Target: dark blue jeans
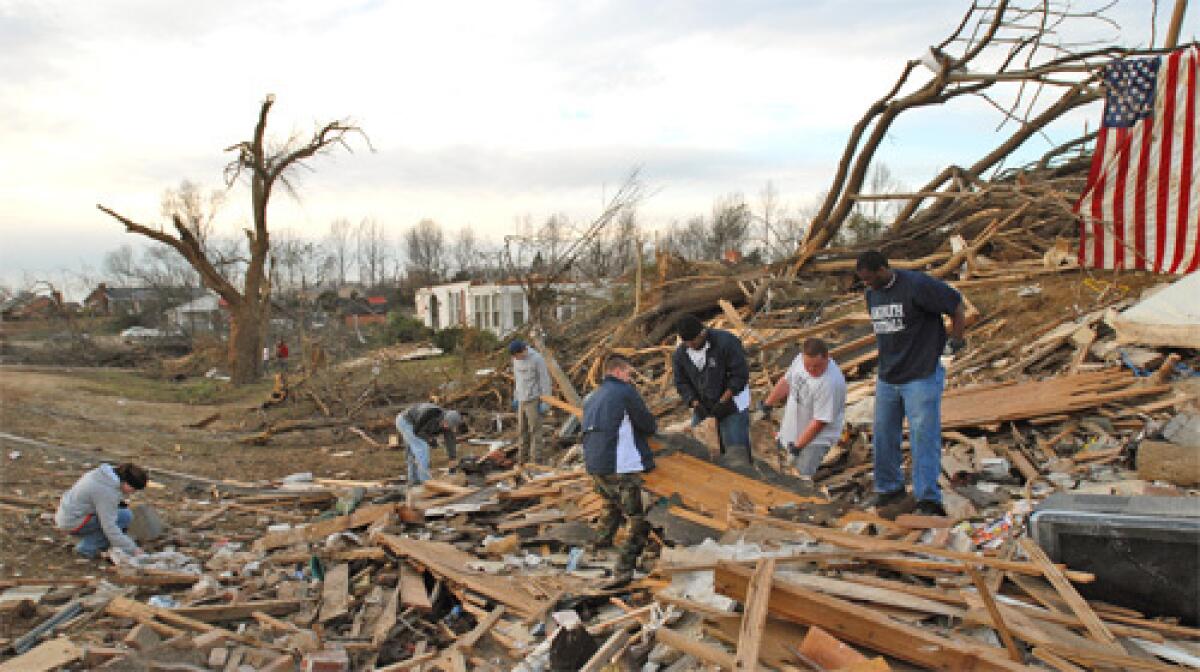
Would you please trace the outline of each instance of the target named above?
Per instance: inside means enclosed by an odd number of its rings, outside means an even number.
[[[76,552],[88,558],[94,558],[102,551],[106,550],[110,547],[110,543],[97,517],[93,514],[77,531],[71,533],[81,538],[75,548]],[[127,530],[132,520],[132,511],[128,508],[119,508],[117,512],[116,525],[123,531]]]
[[[718,422],[720,436],[727,453],[737,450],[744,451],[748,457],[751,452],[750,429],[749,410],[731,414]],[[693,409],[692,426],[697,426],[706,418],[697,411]]]
[[[913,497],[919,501],[941,501],[941,493],[938,484],[942,448],[940,407],[945,378],[945,370],[940,364],[934,373],[927,377],[900,384],[890,384],[878,379],[876,383],[875,408],[873,432],[875,491],[882,493],[903,491],[905,484],[901,446],[904,418],[908,418],[912,463]]]

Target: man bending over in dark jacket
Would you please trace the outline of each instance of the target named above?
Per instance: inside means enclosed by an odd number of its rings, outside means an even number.
[[[461,428],[464,423],[462,417],[457,411],[444,409],[432,403],[422,402],[411,406],[397,415],[395,424],[405,443],[407,450],[407,482],[409,486],[418,485],[431,478],[430,469],[430,446],[437,446],[437,439],[440,435],[445,439],[448,456],[452,460],[456,458],[455,431]]]
[[[710,416],[717,420],[723,459],[735,462],[751,462],[751,450],[749,414],[750,397],[749,382],[749,369],[743,345],[739,339],[730,332],[704,327],[700,320],[690,314],[677,321],[676,330],[681,342],[673,353],[672,361],[675,387],[685,403],[693,412],[693,427]]]
[[[630,380],[632,366],[628,360],[618,355],[612,355],[604,362],[605,377],[601,384],[583,403],[583,449],[587,471],[591,475],[596,492],[605,499],[606,513],[596,541],[598,547],[611,545],[624,517],[629,522],[629,532],[620,554],[610,587],[618,587],[630,582],[650,531],[642,503],[642,474],[654,468],[653,458],[646,439],[658,431],[655,418]]]

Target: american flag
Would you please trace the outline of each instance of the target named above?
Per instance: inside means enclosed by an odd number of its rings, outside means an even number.
[[[1075,210],[1081,217],[1079,258],[1081,266],[1108,269],[1147,269],[1164,273],[1191,273],[1200,268],[1200,180],[1195,173],[1200,169],[1200,87],[1196,86],[1200,48],[1194,45],[1161,57],[1122,60],[1106,66],[1102,74],[1107,93],[1102,127],[1098,135],[1086,188]]]

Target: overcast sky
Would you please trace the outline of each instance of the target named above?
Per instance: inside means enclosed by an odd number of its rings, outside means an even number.
[[[363,127],[375,149],[319,159],[302,179],[301,200],[273,200],[271,225],[318,237],[335,217],[379,219],[395,235],[422,218],[430,217],[452,231],[465,224],[496,240],[511,230],[518,215],[587,217],[635,165],[655,195],[641,207],[642,219],[650,228],[709,211],[715,197],[741,191],[752,201],[770,179],[788,206],[799,207],[825,188],[851,125],[894,81],[904,62],[949,33],[969,3],[955,0],[761,0],[418,2],[303,0],[93,0],[0,1],[0,282],[100,263],[104,252],[123,243],[142,243],[94,208],[100,202],[141,221],[158,221],[161,193],[183,179],[219,187],[226,146],[250,137],[259,104],[268,92],[278,97],[269,125],[275,136],[310,131],[317,121],[348,117]],[[918,184],[949,162],[969,163],[1000,139],[993,132],[999,119],[977,100],[901,120],[885,143],[883,157],[904,182]],[[1151,0],[1123,0],[1115,11],[1124,32],[1106,35],[1130,45],[1149,43]],[[245,190],[235,190],[219,219],[224,230],[246,223]],[[1095,110],[1073,120],[1063,136],[1078,132]],[[1195,39],[1196,16],[1188,16],[1183,37]]]

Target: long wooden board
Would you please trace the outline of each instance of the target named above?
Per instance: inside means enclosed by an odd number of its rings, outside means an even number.
[[[942,429],[963,428],[1072,412],[1097,407],[1110,402],[1171,392],[1170,385],[1139,385],[1136,378],[1122,371],[1104,371],[1057,377],[1035,382],[1005,382],[960,388],[946,392],[942,401]]]
[[[783,577],[775,577],[767,608],[772,615],[806,625],[818,625],[841,639],[930,669],[956,672],[970,670],[983,672],[1029,670],[1026,666],[1007,660],[1003,650],[993,647],[967,645],[932,633],[925,629],[893,620],[871,608],[861,606],[792,584]],[[752,570],[739,564],[721,562],[714,573],[717,593],[745,601]]]
[[[82,649],[66,638],[57,638],[43,643],[21,655],[0,664],[0,672],[45,672],[56,669],[80,659],[83,655]]]
[[[254,548],[258,552],[320,540],[334,533],[366,526],[399,509],[397,504],[365,505],[347,516],[342,516],[279,532],[269,533],[255,541]]]
[[[447,582],[470,590],[504,605],[514,613],[524,617],[544,611],[545,600],[534,596],[524,586],[523,582],[517,577],[477,574],[467,567],[475,558],[447,543],[404,538],[386,534],[379,534],[374,538],[394,553],[424,567]],[[402,589],[402,600],[408,601]]]

